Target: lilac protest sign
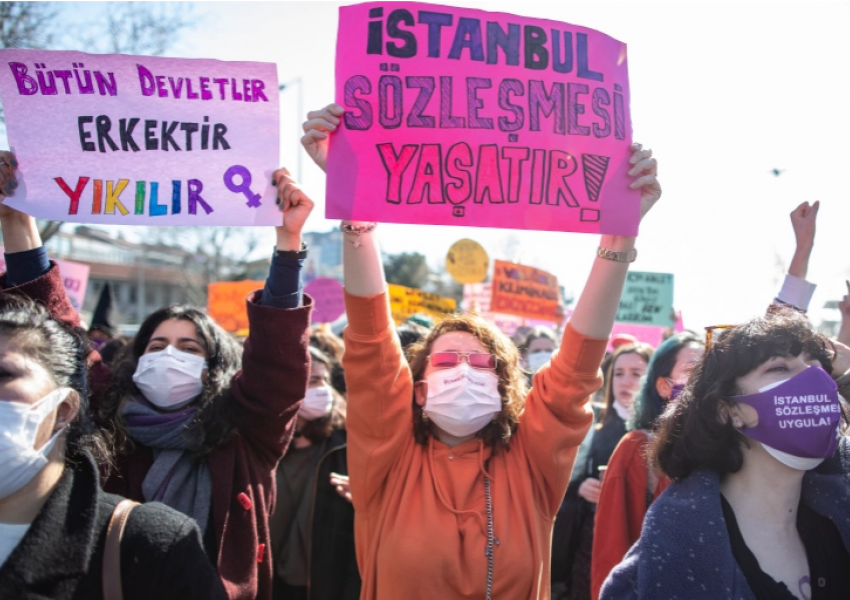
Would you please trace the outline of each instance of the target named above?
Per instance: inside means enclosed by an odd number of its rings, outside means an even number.
[[[18,160],[18,187],[5,203],[35,217],[75,222],[140,225],[278,225],[282,220],[274,202],[271,174],[278,166],[279,141],[277,72],[275,64],[117,55],[93,55],[80,52],[0,49],[0,88],[9,143]]]
[[[409,2],[373,2],[340,8],[336,64],[336,102],[347,109],[340,127],[330,141],[326,217],[402,223],[454,225],[635,235],[639,219],[639,192],[630,189],[629,162],[632,130],[625,44],[595,30],[559,22],[468,9]]]
[[[329,323],[334,321],[342,315],[345,311],[343,287],[341,283],[336,279],[324,277],[312,279],[305,287],[305,292],[312,297],[314,302],[312,314],[312,322],[319,323]]]

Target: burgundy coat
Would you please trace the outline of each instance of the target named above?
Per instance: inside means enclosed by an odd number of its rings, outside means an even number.
[[[268,522],[275,500],[275,467],[290,443],[300,402],[305,397],[310,371],[308,340],[312,299],[304,295],[304,306],[292,309],[281,309],[260,305],[261,290],[251,294],[247,300],[250,334],[244,345],[242,370],[235,375],[230,388],[236,422],[236,434],[207,458],[212,484],[212,518],[218,551],[216,567],[231,600],[271,599],[272,568]],[[80,318],[66,296],[58,268],[54,263],[49,272],[35,280],[14,288],[6,288],[6,274],[0,276],[0,290],[19,292],[44,303],[54,318],[73,326],[79,326]],[[115,458],[119,469],[104,484],[105,491],[143,502],[142,483],[153,461],[152,449],[137,443],[132,454]],[[108,382],[109,370],[101,361],[98,353],[93,350],[89,356],[91,403],[95,407]]]

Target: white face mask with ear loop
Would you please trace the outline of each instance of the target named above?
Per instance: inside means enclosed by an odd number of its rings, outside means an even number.
[[[298,415],[308,421],[312,421],[326,416],[332,412],[334,399],[332,388],[327,383],[321,386],[307,389],[306,395],[298,412]]]
[[[502,409],[501,398],[498,391],[498,377],[494,371],[473,369],[467,363],[463,362],[452,368],[436,370],[426,377],[427,387],[427,397],[423,412],[439,427],[451,435],[458,437],[464,437],[476,433],[487,425]]]
[[[133,378],[135,384],[150,403],[162,409],[173,410],[180,409],[203,392],[202,374],[208,363],[203,357],[178,350],[169,344],[164,350],[145,354],[140,357]]]
[[[49,455],[64,427],[52,435],[50,439],[39,449],[34,448],[39,426],[68,396],[73,390],[69,388],[58,388],[44,397],[34,404],[27,404],[19,402],[0,400],[0,500],[18,491],[33,479],[47,464]]]

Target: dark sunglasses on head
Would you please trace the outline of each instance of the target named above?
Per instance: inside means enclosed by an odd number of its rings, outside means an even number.
[[[447,352],[435,352],[430,355],[430,362],[432,367],[437,368],[449,368],[457,366],[461,361],[461,357],[466,357],[466,361],[472,368],[481,369],[496,369],[497,359],[495,355],[488,353],[469,353]]]

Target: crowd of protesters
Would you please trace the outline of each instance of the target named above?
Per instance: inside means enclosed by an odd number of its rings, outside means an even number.
[[[246,298],[250,334],[241,345],[202,311],[188,306],[163,306],[146,317],[133,339],[122,339],[101,319],[85,332],[30,216],[0,204],[7,267],[0,288],[0,598],[226,598],[233,600],[452,598],[571,599],[681,598],[844,599],[850,586],[850,462],[844,395],[850,387],[850,324],[833,341],[814,331],[805,314],[814,286],[805,281],[819,204],[803,203],[791,216],[798,246],[784,285],[764,315],[746,323],[672,335],[657,348],[626,338],[606,352],[636,239],[605,234],[576,308],[560,332],[538,327],[513,340],[475,312],[453,313],[437,323],[396,325],[391,316],[376,222],[342,222],[346,328],[342,338],[311,322],[312,301],[303,291],[302,269],[308,253],[301,236],[314,202],[283,167],[272,174],[282,215],[266,284]],[[301,143],[321,170],[344,110],[333,104],[308,114]],[[662,196],[652,152],[635,143],[630,157],[632,188],[640,191],[642,220]],[[17,161],[13,153],[0,153],[0,200],[15,193]]]

